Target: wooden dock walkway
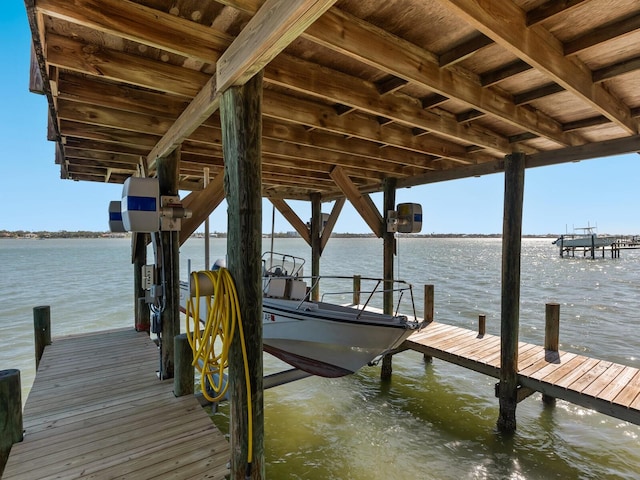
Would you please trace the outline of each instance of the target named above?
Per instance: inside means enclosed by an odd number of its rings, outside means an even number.
[[[158,367],[158,350],[147,334],[128,329],[54,339],[53,344],[46,348],[24,410],[24,441],[13,445],[3,476],[5,480],[66,478],[134,478],[138,479],[189,478],[223,479],[228,474],[227,463],[230,457],[230,446],[193,395],[176,398],[173,393],[173,380],[159,381],[155,373]]]
[[[541,392],[546,395],[560,399],[636,424],[640,424],[640,370],[632,367],[562,351],[557,352],[546,350],[541,346],[520,342],[518,352],[519,384],[523,387]],[[401,347],[413,350],[498,378],[500,366],[500,337],[486,334],[481,336],[475,331],[436,322],[432,322],[422,330],[410,336]]]

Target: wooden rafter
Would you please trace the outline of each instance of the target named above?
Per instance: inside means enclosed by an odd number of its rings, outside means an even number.
[[[184,208],[191,210],[192,214],[191,218],[183,220],[181,230],[179,234],[180,242],[180,246],[184,243],[225,198],[224,181],[224,175],[220,172],[203,190],[192,192],[184,198],[182,203]]]
[[[594,85],[589,69],[576,58],[569,59],[564,56],[563,45],[545,29],[539,25],[527,26],[525,13],[511,1],[495,2],[488,0],[440,0],[443,4],[476,28],[509,50],[523,60],[546,74],[554,81],[586,102],[632,135],[638,131],[637,124],[631,117],[629,108],[600,85]]]
[[[313,21],[335,2],[335,0],[299,0],[294,4],[277,0],[267,0],[261,9],[262,13],[253,17],[243,32],[249,32],[234,41],[219,62],[223,71],[222,75],[217,68],[216,77],[212,77],[189,105],[186,110],[152,150],[147,159],[148,166],[152,170],[157,159],[166,155],[179,145],[185,138],[218,108],[221,95],[228,87],[246,82],[301,33]],[[283,25],[287,27],[287,35],[283,39],[282,32]],[[229,52],[234,52],[233,59],[230,61]]]
[[[285,200],[274,198],[270,198],[270,201],[283,216],[305,241],[310,247],[311,243],[310,229],[291,208]]]
[[[355,184],[351,180],[341,167],[337,166],[330,173],[331,177],[361,216],[365,221],[375,235],[380,238],[383,233],[383,218],[368,194],[361,193]]]

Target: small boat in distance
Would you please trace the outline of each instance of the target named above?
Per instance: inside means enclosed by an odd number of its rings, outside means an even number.
[[[596,232],[596,227],[590,226],[586,227],[574,228],[574,233],[562,235],[555,240],[553,244],[558,245],[560,249],[567,247],[580,247],[595,248],[609,246],[616,242],[617,238],[612,236],[599,237]]]
[[[576,250],[581,251],[585,257],[589,251],[591,259],[595,258],[597,249],[602,249],[602,256],[604,256],[606,246],[611,248],[612,259],[616,256],[616,251],[618,238],[611,236],[598,236],[594,229],[597,227],[587,226],[588,227],[574,228],[574,234],[561,235],[553,243],[559,247],[559,256],[564,257],[566,253],[569,256],[575,257]]]
[[[310,374],[325,377],[338,377],[354,373],[364,366],[376,361],[389,351],[397,347],[411,334],[423,325],[416,318],[411,285],[400,281],[394,281],[394,290],[399,307],[401,299],[405,297],[411,304],[413,319],[398,313],[388,315],[372,310],[369,306],[373,297],[384,293],[384,281],[380,279],[361,278],[361,282],[372,287],[361,289],[360,295],[367,298],[362,305],[350,305],[311,300],[307,280],[317,283],[321,278],[310,279],[303,276],[304,259],[284,254],[268,252],[263,255],[263,350],[293,366]],[[188,295],[193,296],[193,290],[187,282],[181,282],[181,307],[185,308]],[[353,282],[353,277],[322,277],[323,285],[340,280]],[[354,294],[343,290],[332,294],[343,297]],[[325,293],[325,297],[333,293]]]

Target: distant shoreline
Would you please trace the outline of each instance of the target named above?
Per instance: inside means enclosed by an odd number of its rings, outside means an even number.
[[[130,238],[130,233],[95,232],[91,231],[66,231],[64,230],[55,232],[51,231],[12,231],[0,230],[0,239],[71,239],[76,238],[80,239],[93,238]],[[397,234],[398,237],[409,238],[501,238],[502,234],[484,234],[432,233],[430,234]],[[331,238],[377,238],[373,233],[332,233]],[[273,234],[275,238],[301,238],[296,232],[281,232]],[[526,234],[521,237],[525,238],[557,238],[558,234],[549,234]],[[215,232],[211,234],[211,238],[226,238],[226,232]],[[204,234],[200,233],[194,233],[191,238],[204,238]],[[272,235],[263,233],[263,237],[269,237]],[[622,237],[627,235],[613,235]]]

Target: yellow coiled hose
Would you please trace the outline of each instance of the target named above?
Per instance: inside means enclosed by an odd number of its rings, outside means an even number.
[[[215,271],[204,271],[191,273],[191,279],[196,295],[187,299],[186,310],[186,323],[187,337],[193,352],[193,365],[200,373],[201,390],[205,398],[212,402],[217,402],[225,396],[229,383],[224,381],[224,371],[228,366],[228,356],[233,337],[237,326],[239,332],[242,349],[247,397],[248,429],[248,464],[251,465],[253,432],[252,423],[252,405],[248,361],[237,293],[233,279],[226,268],[221,268]],[[199,321],[201,302],[199,275],[205,276],[213,287],[213,295],[205,295],[208,313],[202,329]],[[214,392],[214,397],[208,394],[207,383]],[[221,350],[216,354],[216,342]],[[193,329],[190,325],[193,318]]]

